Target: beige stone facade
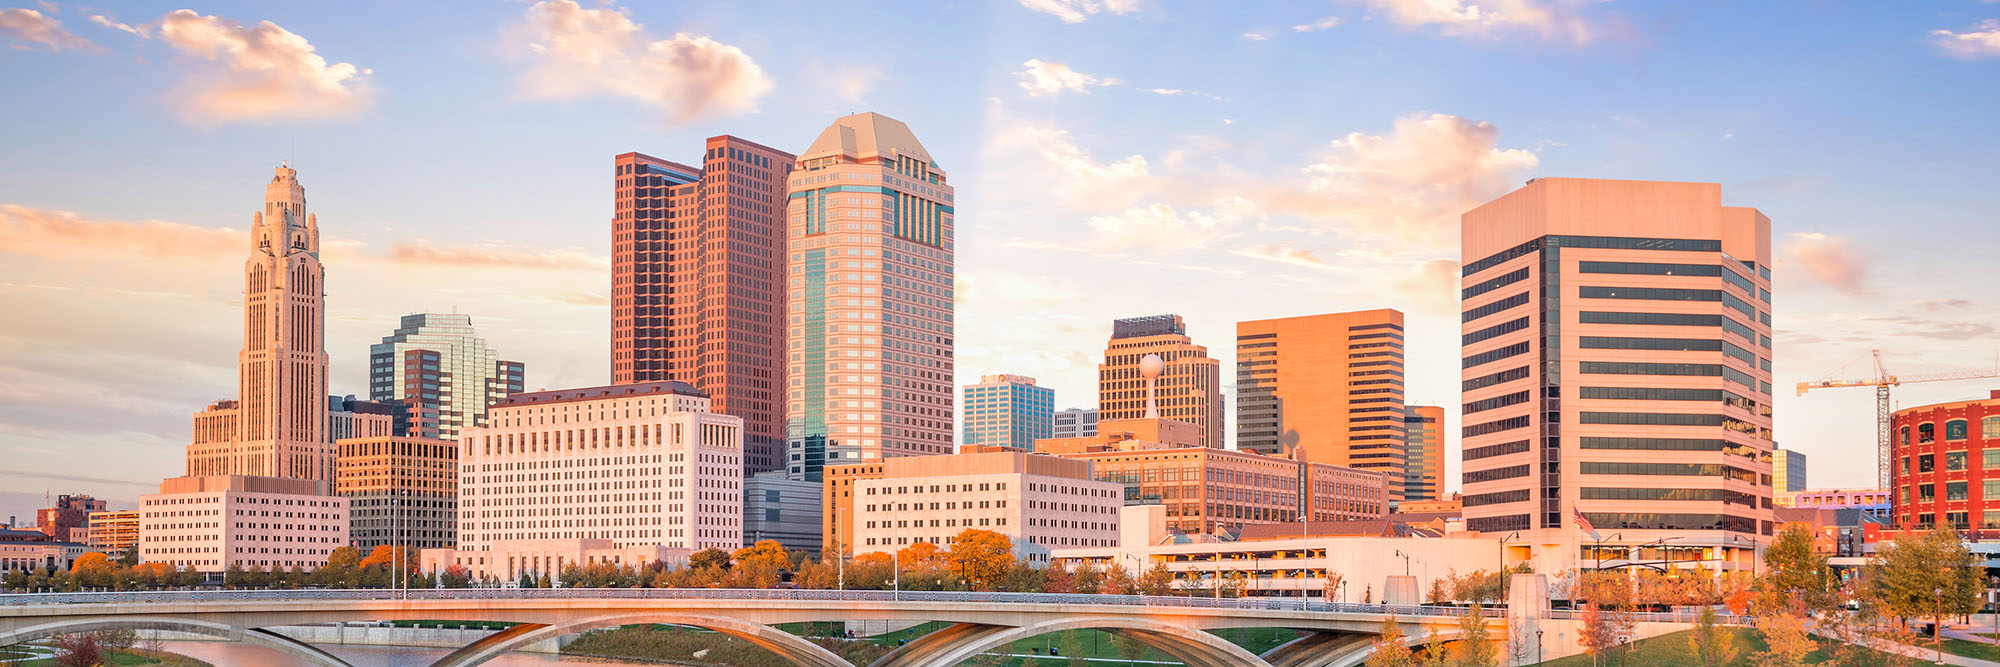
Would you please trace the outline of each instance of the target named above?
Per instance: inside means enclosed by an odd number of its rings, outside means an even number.
[[[1040,562],[1052,548],[1104,545],[1115,543],[1122,496],[1118,485],[1092,479],[1088,462],[1001,449],[942,456],[901,458],[864,466],[882,468],[876,477],[854,479],[851,485],[852,553],[893,552],[918,542],[928,542],[948,550],[954,537],[966,529],[990,530],[1013,538],[1017,555]]]
[[[171,477],[160,484],[159,493],[139,497],[139,545],[141,562],[164,563],[203,572],[221,572],[233,565],[266,569],[313,569],[325,564],[332,550],[349,545],[347,499],[324,494],[324,481],[248,476]]]
[[[655,545],[621,546],[609,539],[588,538],[584,539],[500,540],[484,544],[480,549],[423,548],[419,556],[419,569],[434,576],[456,565],[463,568],[474,581],[503,586],[515,586],[524,575],[535,580],[545,575],[554,583],[560,584],[562,568],[572,564],[582,567],[600,563],[623,567],[642,568],[658,562],[673,566],[684,565],[693,550]]]

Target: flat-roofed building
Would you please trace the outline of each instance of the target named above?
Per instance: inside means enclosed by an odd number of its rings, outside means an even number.
[[[460,551],[493,551],[507,542],[562,540],[605,540],[615,548],[660,546],[679,549],[738,549],[742,543],[743,462],[741,417],[710,412],[708,396],[684,382],[666,381],[514,394],[489,407],[486,425],[467,429],[460,440],[458,476],[459,506],[458,547]]]
[[[1368,310],[1237,322],[1236,331],[1237,448],[1244,451],[1381,472],[1388,481],[1391,501],[1404,499],[1406,480],[1405,380],[1403,312],[1391,309]]]
[[[1168,527],[1186,534],[1232,534],[1247,526],[1272,523],[1297,523],[1302,512],[1316,521],[1382,518],[1388,511],[1388,483],[1383,473],[1231,450],[1202,447],[1165,447],[1141,441],[1122,441],[1091,450],[1071,451],[1061,456],[1092,462],[1096,479],[1118,484],[1125,504],[1163,504]]]
[[[743,545],[748,546],[763,540],[776,540],[789,551],[803,553],[818,553],[822,547],[822,483],[790,479],[786,471],[774,470],[756,473],[745,479]]]
[[[108,554],[121,554],[137,545],[139,538],[140,510],[107,510],[91,512],[88,521],[88,536],[86,544],[94,549],[101,550]]]
[[[163,563],[207,573],[223,572],[232,566],[265,569],[315,569],[325,564],[332,551],[349,544],[347,499],[326,494],[326,482],[318,480],[234,475],[163,479],[158,493],[140,496],[139,540],[140,562]]]
[[[1048,438],[1065,438],[1088,437],[1096,435],[1100,412],[1094,408],[1069,408],[1054,412],[1052,430]]]
[[[961,427],[963,431],[962,446],[1007,446],[1023,451],[1031,450],[1036,440],[1052,437],[1053,429],[1053,389],[1036,385],[1034,378],[1019,375],[1000,374],[982,376],[981,382],[963,386]]]
[[[365,551],[381,545],[402,546],[406,548],[448,548],[456,545],[457,517],[458,443],[449,440],[398,436],[343,439],[335,443],[336,454],[334,494],[349,499],[351,543]]]
[[[1092,479],[1090,462],[996,448],[953,455],[888,459],[879,464],[881,473],[865,477],[857,475],[852,485],[853,553],[892,552],[923,541],[948,550],[955,536],[968,529],[990,530],[1012,538],[1017,556],[1036,562],[1044,561],[1051,548],[1115,545],[1122,489],[1116,484]]]
[[[1404,501],[1432,501],[1440,498],[1444,470],[1443,434],[1445,412],[1443,407],[1433,406],[1407,405],[1404,419],[1405,429],[1405,482]]]
[[[1225,412],[1221,390],[1219,361],[1209,356],[1207,348],[1193,343],[1180,316],[1169,314],[1115,320],[1099,371],[1099,413],[1102,420],[1165,418],[1196,424],[1201,430],[1199,446],[1223,449]],[[1146,357],[1157,356],[1161,363],[1156,377],[1150,378],[1142,372]]]

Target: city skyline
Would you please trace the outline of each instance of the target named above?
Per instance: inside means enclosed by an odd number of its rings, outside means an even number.
[[[1234,362],[1230,333],[1239,321],[1377,308],[1409,311],[1410,403],[1448,405],[1445,487],[1458,487],[1458,400],[1437,351],[1451,345],[1456,215],[1537,175],[1717,182],[1771,216],[1781,302],[1775,310],[1777,443],[1812,455],[1818,487],[1868,487],[1874,444],[1865,391],[1791,397],[1793,381],[1868,374],[1852,361],[1881,346],[1901,374],[1985,365],[1996,324],[1977,287],[1993,277],[1977,260],[2000,232],[1978,226],[1995,202],[1979,181],[1996,137],[1976,117],[1994,106],[1995,63],[1966,38],[2000,10],[1971,2],[1920,13],[1829,7],[1792,11],[1709,10],[1703,21],[1673,22],[1670,10],[1642,4],[1562,5],[1545,22],[1465,24],[1398,13],[1389,1],[1221,10],[1146,2],[1134,10],[1043,14],[1013,4],[917,10],[903,21],[993,25],[918,36],[974,66],[961,82],[942,64],[819,55],[781,37],[812,23],[851,20],[808,7],[776,20],[707,6],[676,15],[637,6],[613,15],[559,2],[484,8],[454,19],[475,26],[435,44],[391,46],[444,22],[420,9],[378,27],[314,8],[223,5],[168,15],[130,7],[99,14],[65,2],[37,11],[73,38],[43,42],[8,31],[0,69],[28,95],[51,102],[6,110],[11,151],[0,164],[0,305],[23,315],[5,331],[0,486],[0,514],[26,514],[43,489],[129,501],[178,469],[190,413],[234,387],[235,318],[249,179],[296,155],[329,229],[328,393],[366,395],[366,347],[399,314],[456,308],[493,324],[484,336],[530,367],[529,390],[608,383],[609,257],[602,160],[632,147],[682,147],[717,133],[755,137],[800,152],[831,118],[871,109],[911,124],[966,194],[957,223],[960,342],[949,388],[1002,372],[1036,376],[1074,405],[1091,408],[1105,320],[1173,311],[1224,366]],[[556,86],[577,63],[524,45],[551,41],[563,11],[633,28],[614,47],[662,39],[739,61],[731,76],[681,80],[710,104],[690,109],[615,84],[676,71],[592,72]],[[217,115],[215,101],[249,89],[190,28],[233,25],[252,35],[264,20],[311,43],[317,54],[247,52],[306,82],[237,115]],[[1292,91],[1265,71],[1313,61],[1394,62],[1387,73],[1340,66],[1322,87]],[[1202,45],[1207,64],[1178,53],[1155,63],[1118,50],[1154,31]],[[1989,386],[1971,382],[1897,389],[1901,405],[1980,398]],[[1954,243],[1902,242],[1909,220],[1925,220]],[[446,86],[430,54],[474,74]],[[1806,61],[1842,77],[1779,79]],[[1727,61],[1687,55],[1726,40],[1735,47]],[[1532,66],[1558,69],[1557,82],[1507,76]],[[169,72],[163,90],[112,84]],[[478,114],[444,110],[443,97],[477,99]],[[491,133],[517,137],[512,152],[483,147]],[[1661,74],[1707,86],[1636,84]],[[136,168],[107,171],[104,155],[122,155]],[[947,34],[996,36],[959,46]],[[512,134],[541,123],[562,131]]]

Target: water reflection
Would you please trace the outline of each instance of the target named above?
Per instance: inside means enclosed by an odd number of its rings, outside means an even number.
[[[171,641],[162,643],[162,649],[205,661],[218,667],[230,667],[254,665],[290,665],[298,662],[283,653],[262,647],[232,642],[208,641]],[[426,667],[449,653],[450,649],[380,646],[328,645],[321,648],[357,667]],[[483,664],[495,667],[546,667],[552,665],[629,665],[638,663],[518,652],[497,657]]]

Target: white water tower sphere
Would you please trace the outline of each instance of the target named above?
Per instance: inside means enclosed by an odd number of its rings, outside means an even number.
[[[1164,367],[1164,363],[1160,356],[1156,354],[1147,354],[1140,362],[1139,368],[1143,377],[1150,379],[1158,378],[1163,373]]]

